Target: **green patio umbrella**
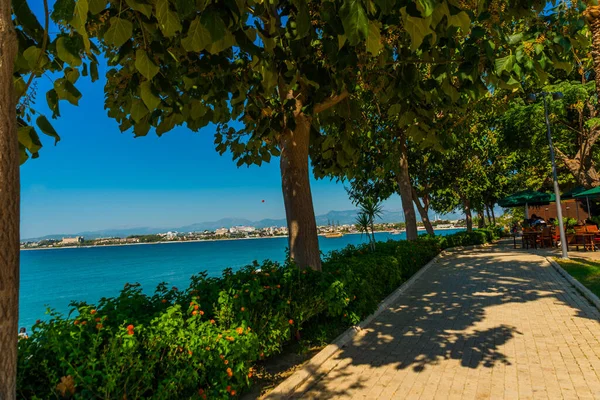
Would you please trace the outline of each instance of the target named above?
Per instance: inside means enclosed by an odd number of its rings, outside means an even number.
[[[589,197],[596,197],[600,196],[600,186],[579,193],[574,196],[576,198],[581,198],[585,197],[586,199],[588,211],[588,215],[591,216],[590,209],[589,201]]]
[[[526,218],[529,218],[528,211],[528,205],[536,205],[547,204],[552,201],[552,196],[549,194],[531,190],[525,190],[513,194],[498,201],[498,205],[505,208],[525,206],[525,212]]]

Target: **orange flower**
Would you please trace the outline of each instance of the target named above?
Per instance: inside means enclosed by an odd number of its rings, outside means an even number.
[[[198,394],[201,395],[203,395],[204,394],[204,390],[201,388],[198,389]]]
[[[188,350],[188,354],[191,356],[193,353],[191,350]]]
[[[75,320],[74,323],[74,325],[79,325],[80,322],[77,320]]]
[[[245,307],[241,307],[241,312],[244,312],[245,311]]]
[[[167,302],[167,300],[166,299],[162,299],[161,301],[163,304]]]
[[[262,351],[259,356],[261,358],[265,357],[264,356],[264,354]]]
[[[249,289],[246,289],[245,292],[248,293],[249,291]]]
[[[250,326],[249,328],[248,326],[247,329],[250,333],[251,329]]]
[[[232,372],[231,368],[227,368],[226,372],[227,372],[228,377],[232,377],[233,376],[233,372]]]
[[[224,360],[224,364],[227,365],[229,364],[229,361],[228,360]]]
[[[190,302],[190,307],[193,306],[194,306],[194,302],[192,302],[194,301]]]
[[[233,396],[237,395],[236,394],[236,391],[234,390],[233,390],[229,393]]]
[[[102,329],[103,325],[100,323],[99,322],[96,326],[96,327],[98,330]]]
[[[192,315],[196,316],[198,313],[198,311],[194,310],[193,312],[192,310]]]
[[[95,318],[96,323],[97,322],[100,322],[102,320],[100,319],[102,318],[99,317]]]
[[[128,333],[129,335],[133,335],[134,333],[134,325],[128,325],[127,327]]]
[[[97,310],[94,309],[90,311],[91,315],[92,315],[96,314]]]
[[[204,315],[204,311],[201,310],[199,311],[200,315]]]
[[[211,324],[215,324],[215,320],[213,319],[211,319],[210,322]]]
[[[231,386],[228,385],[226,388],[227,393],[228,392],[231,392]]]
[[[270,289],[270,286],[266,285],[268,286],[264,286],[265,289]]]
[[[243,333],[243,329],[242,327],[238,327],[237,329],[237,333],[240,335],[244,334]]]
[[[248,378],[252,378],[253,375],[251,370],[248,374]]]
[[[294,323],[293,319],[291,319],[288,321],[290,325],[293,325]]]
[[[86,325],[87,323],[87,321],[82,321],[81,323],[82,325]]]
[[[206,349],[206,351],[210,351],[210,347],[207,346]]]
[[[198,305],[194,305],[194,310],[198,310],[199,308],[199,306]]]
[[[222,359],[224,359],[224,355],[221,354],[220,357]]]
[[[36,324],[40,324],[42,321],[39,319],[37,319],[36,322]]]

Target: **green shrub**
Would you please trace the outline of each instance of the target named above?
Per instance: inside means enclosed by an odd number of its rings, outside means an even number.
[[[235,272],[228,268],[220,278],[209,278],[205,272],[192,277],[188,288],[182,290],[162,284],[150,295],[144,293],[139,285],[126,285],[118,297],[101,299],[95,306],[81,302],[72,304],[74,316],[64,316],[52,311],[49,321],[35,323],[29,340],[19,340],[18,393],[21,398],[33,399],[60,398],[145,398],[162,399],[185,398],[227,398],[243,392],[252,383],[253,365],[256,361],[281,353],[283,346],[301,337],[322,343],[332,338],[337,332],[357,323],[373,312],[384,298],[409,278],[444,248],[483,243],[493,238],[493,231],[481,230],[470,233],[463,232],[443,237],[422,237],[415,241],[390,241],[377,243],[375,252],[365,246],[352,246],[330,253],[324,260],[322,272],[301,271],[292,263],[256,262]]]

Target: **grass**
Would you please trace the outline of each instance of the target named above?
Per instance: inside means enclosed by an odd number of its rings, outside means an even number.
[[[557,262],[572,276],[593,292],[596,295],[600,297],[600,263],[584,259],[574,258],[575,259],[566,260],[556,259]]]

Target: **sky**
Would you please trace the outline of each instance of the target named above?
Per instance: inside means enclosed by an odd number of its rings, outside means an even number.
[[[253,220],[285,217],[279,171],[279,160],[275,157],[270,164],[237,168],[228,152],[221,156],[213,149],[215,126],[209,126],[195,133],[184,127],[178,127],[160,137],[151,132],[147,137],[134,138],[132,131],[121,133],[115,121],[108,117],[104,107],[104,79],[91,83],[88,77],[81,77],[76,85],[83,95],[77,107],[65,101],[60,102],[61,118],[50,120],[62,139],[55,147],[52,139],[40,134],[44,146],[40,151],[40,158],[28,160],[21,168],[22,201],[21,238],[28,238],[57,233],[72,233],[105,229],[131,227],[172,227],[229,217],[238,217]],[[342,184],[325,180],[311,181],[316,215],[333,210],[353,209]],[[37,82],[38,100],[34,108],[50,118],[51,114],[46,106],[45,93],[53,83],[45,77]],[[396,195],[384,204],[387,210],[397,210],[401,208],[400,198]],[[104,77],[105,68],[99,72]]]

